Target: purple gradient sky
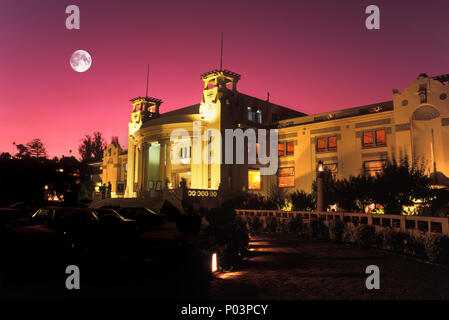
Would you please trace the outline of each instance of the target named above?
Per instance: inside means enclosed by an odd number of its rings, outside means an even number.
[[[145,94],[146,64],[150,63],[150,95],[164,100],[162,112],[197,103],[201,97],[202,84],[199,74],[218,67],[220,32],[224,31],[224,67],[243,75],[238,90],[264,99],[268,90],[273,102],[309,113],[314,113],[390,100],[392,88],[403,89],[422,72],[435,75],[449,72],[448,1],[363,1],[357,0],[333,1],[259,1],[253,0],[223,1],[126,1],[0,0],[0,152],[12,152],[12,142],[25,143],[33,138],[41,138],[51,156],[68,155],[70,148],[77,157],[80,138],[99,130],[108,139],[117,134],[122,144],[127,145],[127,128],[131,107],[129,99]],[[86,73],[77,73],[70,68],[69,58],[76,49],[84,49],[92,55],[93,65]],[[379,5],[381,12],[381,30],[369,31],[365,29],[365,8],[370,4]],[[81,13],[81,30],[65,29],[65,7],[71,4],[79,5]]]

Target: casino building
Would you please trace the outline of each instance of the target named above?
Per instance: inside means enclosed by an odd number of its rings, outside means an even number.
[[[237,85],[241,75],[227,70],[215,70],[201,75],[204,86],[200,103],[160,114],[162,100],[151,97],[138,97],[131,100],[132,110],[129,126],[129,140],[127,153],[114,145],[109,146],[104,155],[102,180],[104,184],[112,183],[112,197],[139,198],[159,197],[163,190],[176,188],[184,180],[188,189],[197,191],[236,192],[246,191],[264,196],[274,186],[290,191],[303,190],[310,192],[312,183],[316,178],[317,167],[319,160],[339,179],[362,173],[372,175],[381,170],[383,163],[391,156],[407,153],[411,159],[425,159],[427,171],[435,185],[449,187],[449,85],[449,74],[431,77],[421,74],[402,91],[393,88],[392,100],[374,104],[311,115],[306,114],[272,103],[269,98],[261,99],[238,92]],[[193,122],[200,123],[202,133],[214,128],[224,135],[224,129],[278,129],[278,169],[276,174],[269,176],[260,175],[261,164],[238,164],[194,163],[192,148],[194,141]],[[171,132],[176,129],[184,129],[190,135],[184,139],[170,140]],[[203,149],[215,139],[211,137],[200,143]],[[224,155],[224,145],[217,150]],[[171,161],[176,156],[180,161]]]

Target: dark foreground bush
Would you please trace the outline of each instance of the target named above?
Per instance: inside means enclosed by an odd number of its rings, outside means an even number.
[[[303,230],[303,222],[302,217],[301,215],[297,215],[292,218],[288,220],[287,225],[288,223],[288,232],[292,233],[297,234],[301,233]]]
[[[445,236],[433,234],[426,234],[424,237],[424,248],[428,259],[432,262],[447,264],[449,261],[449,238]]]
[[[329,237],[331,241],[335,241],[338,242],[342,241],[342,237],[344,228],[344,224],[342,222],[338,221],[330,221],[328,225],[329,231]]]
[[[266,219],[266,231],[271,232],[276,232],[277,230],[278,225],[278,221],[276,217],[272,216]]]
[[[399,253],[403,253],[405,252],[406,244],[408,240],[410,237],[408,233],[399,232],[394,230],[390,228],[386,228],[382,230],[383,234],[383,248],[385,249],[394,251]]]
[[[249,231],[255,233],[262,231],[263,225],[262,221],[259,217],[255,216],[252,216],[248,221]]]
[[[329,239],[329,230],[327,226],[325,226],[321,220],[314,219],[309,222],[309,223],[304,225],[304,227],[303,234],[308,237],[316,239],[327,240]]]
[[[354,232],[355,238],[355,243],[360,246],[366,248],[371,248],[374,242],[375,229],[373,226],[367,225],[360,225],[355,228],[355,234]]]

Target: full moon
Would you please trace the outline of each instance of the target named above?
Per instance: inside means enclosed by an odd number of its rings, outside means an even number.
[[[76,50],[72,55],[70,59],[70,64],[73,69],[74,70],[78,72],[83,72],[87,71],[90,67],[92,63],[92,59],[89,53],[83,50]]]

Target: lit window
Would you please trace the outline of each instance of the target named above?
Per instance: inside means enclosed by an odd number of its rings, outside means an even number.
[[[386,145],[386,131],[385,129],[381,129],[379,130],[371,131],[367,131],[363,132],[363,142],[362,140],[363,147],[367,147],[384,146]]]
[[[375,177],[377,173],[381,173],[385,164],[386,164],[386,160],[375,160],[373,161],[365,161],[363,164],[365,174],[370,176]]]
[[[370,147],[374,146],[374,133],[371,131],[365,131],[367,132],[363,132],[363,147]]]
[[[335,136],[331,136],[329,137],[328,138],[328,151],[336,151],[337,149],[337,137]]]
[[[251,190],[260,190],[261,188],[261,181],[260,170],[250,169],[248,171],[248,189]]]
[[[289,167],[287,168],[280,168],[278,174],[278,186],[279,188],[288,187],[293,187],[295,186],[294,179],[294,169],[293,167]]]
[[[279,143],[278,146],[278,156],[284,156],[285,154],[285,144],[283,143]]]
[[[248,112],[248,119],[249,121],[253,121],[258,123],[262,123],[262,114],[261,110],[260,110],[255,107],[249,107],[247,108]]]
[[[326,150],[326,139],[324,138],[317,138],[316,141],[316,151],[319,152],[325,152]]]
[[[386,145],[386,134],[385,130],[377,130],[376,133],[376,145],[380,146],[381,145]]]
[[[291,142],[287,142],[287,150],[286,154],[289,155],[294,155],[294,143],[292,140]]]

